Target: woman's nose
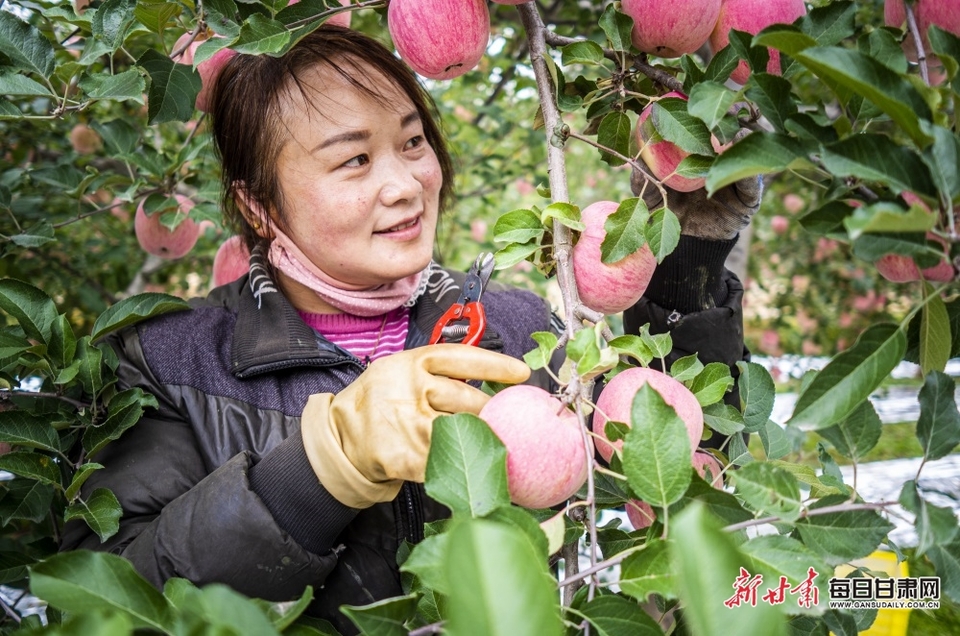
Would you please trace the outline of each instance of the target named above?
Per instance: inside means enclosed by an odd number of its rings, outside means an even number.
[[[392,157],[383,164],[383,178],[380,193],[381,202],[385,205],[392,205],[402,202],[412,200],[419,196],[423,188],[417,176],[417,162],[408,161],[398,157]]]

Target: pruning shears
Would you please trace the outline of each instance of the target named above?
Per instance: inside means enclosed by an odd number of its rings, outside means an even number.
[[[437,320],[429,344],[446,343],[446,339],[464,337],[460,343],[473,346],[477,345],[483,336],[486,326],[486,315],[480,299],[494,269],[494,257],[492,253],[484,252],[479,255],[468,272],[459,299]],[[451,323],[470,321],[467,325]]]

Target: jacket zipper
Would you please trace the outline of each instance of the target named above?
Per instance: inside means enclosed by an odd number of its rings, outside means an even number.
[[[423,540],[423,523],[422,502],[416,484],[409,482],[404,482],[403,489],[407,515],[408,527],[404,529],[404,538],[415,545]]]

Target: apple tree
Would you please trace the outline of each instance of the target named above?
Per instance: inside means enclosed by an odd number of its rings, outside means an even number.
[[[935,505],[917,478],[906,483],[897,501],[864,501],[823,445],[818,470],[783,459],[813,430],[855,463],[877,442],[881,422],[868,398],[901,360],[917,361],[925,375],[916,430],[927,463],[948,455],[960,441],[960,415],[945,364],[960,353],[960,310],[953,280],[923,281],[901,320],[871,326],[819,371],[808,375],[790,420],[773,423],[774,383],[762,365],[744,360],[733,369],[690,356],[665,364],[672,347],[670,333],[618,333],[616,317],[582,303],[571,256],[586,227],[581,211],[597,200],[613,200],[597,264],[612,265],[644,249],[660,263],[679,242],[680,227],[668,194],[655,210],[629,192],[629,172],[646,149],[634,132],[643,111],[658,139],[675,147],[683,159],[646,185],[656,189],[673,176],[701,181],[709,194],[745,177],[791,174],[808,184],[818,205],[800,220],[806,232],[849,246],[849,255],[871,265],[891,254],[909,259],[921,270],[954,259],[960,174],[956,108],[960,47],[956,24],[923,23],[922,0],[906,4],[903,23],[885,25],[882,4],[821,0],[752,31],[731,25],[721,46],[700,41],[690,51],[641,50],[635,30],[658,27],[656,5],[671,11],[673,2],[548,3],[469,0],[431,0],[440,9],[466,5],[489,16],[476,27],[494,34],[484,54],[456,76],[430,82],[464,162],[456,215],[490,214],[498,266],[504,273],[531,270],[556,288],[564,333],[537,333],[526,363],[542,369],[561,346],[566,359],[557,381],[586,441],[600,434],[589,427],[595,386],[650,366],[693,396],[706,434],[729,437],[718,453],[724,487],[694,468],[687,421],[664,394],[646,385],[635,391],[621,420],[606,421],[601,434],[620,447],[601,463],[590,456],[582,487],[570,501],[542,509],[518,507],[510,498],[507,448],[483,419],[461,413],[437,420],[427,471],[426,491],[451,509],[451,519],[428,526],[425,540],[399,552],[407,595],[343,610],[365,634],[723,633],[854,633],[868,629],[877,612],[827,608],[828,582],[838,567],[857,562],[881,547],[901,556],[888,511],[897,505],[917,533],[916,553],[936,569],[944,597],[960,602],[960,525],[952,510]],[[62,522],[81,517],[103,538],[116,532],[121,511],[109,490],[81,496],[82,482],[99,467],[96,451],[125,432],[155,403],[149,394],[116,388],[116,358],[101,336],[141,320],[187,307],[182,297],[198,291],[187,260],[160,264],[182,281],[181,295],[145,290],[130,219],[137,204],[167,228],[210,222],[198,239],[211,253],[219,238],[216,167],[197,98],[207,80],[200,67],[224,51],[278,56],[326,20],[351,13],[351,25],[386,40],[392,35],[387,1],[256,0],[52,2],[8,0],[0,6],[0,126],[5,138],[0,203],[12,229],[4,231],[0,305],[7,318],[2,334],[1,470],[2,582],[3,630],[27,633],[332,633],[331,627],[304,614],[316,589],[280,605],[242,597],[229,589],[174,580],[156,591],[119,556],[93,552],[55,553]],[[582,187],[581,159],[588,155],[615,176],[600,193]],[[439,243],[455,260],[473,254],[460,223]],[[638,502],[656,516],[645,525],[607,514]],[[506,186],[519,182],[537,190],[517,198]],[[45,622],[23,605],[28,597],[44,607]],[[456,47],[431,50],[427,31],[418,41],[439,57]],[[743,434],[757,435],[761,449],[749,449]],[[732,391],[739,409],[723,402]]]

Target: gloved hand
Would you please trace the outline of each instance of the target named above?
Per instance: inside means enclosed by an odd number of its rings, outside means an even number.
[[[763,189],[762,176],[748,177],[722,188],[708,198],[705,187],[689,192],[680,192],[663,185],[667,195],[666,206],[677,215],[681,225],[681,234],[712,240],[729,240],[735,238],[739,232],[747,227],[760,205]],[[642,196],[651,212],[663,206],[663,197],[659,188],[645,177],[649,172],[640,160],[640,169],[634,165],[631,177],[631,188],[635,196]],[[735,143],[750,131],[743,128],[734,138]]]
[[[310,397],[301,417],[301,433],[307,456],[321,483],[339,501],[353,508],[364,508],[395,498],[404,481],[423,482],[434,417],[461,412],[478,413],[490,396],[461,380],[470,379],[514,384],[526,381],[531,369],[522,361],[503,354],[461,344],[439,344],[403,351],[374,361],[356,381],[337,394],[315,394]]]

